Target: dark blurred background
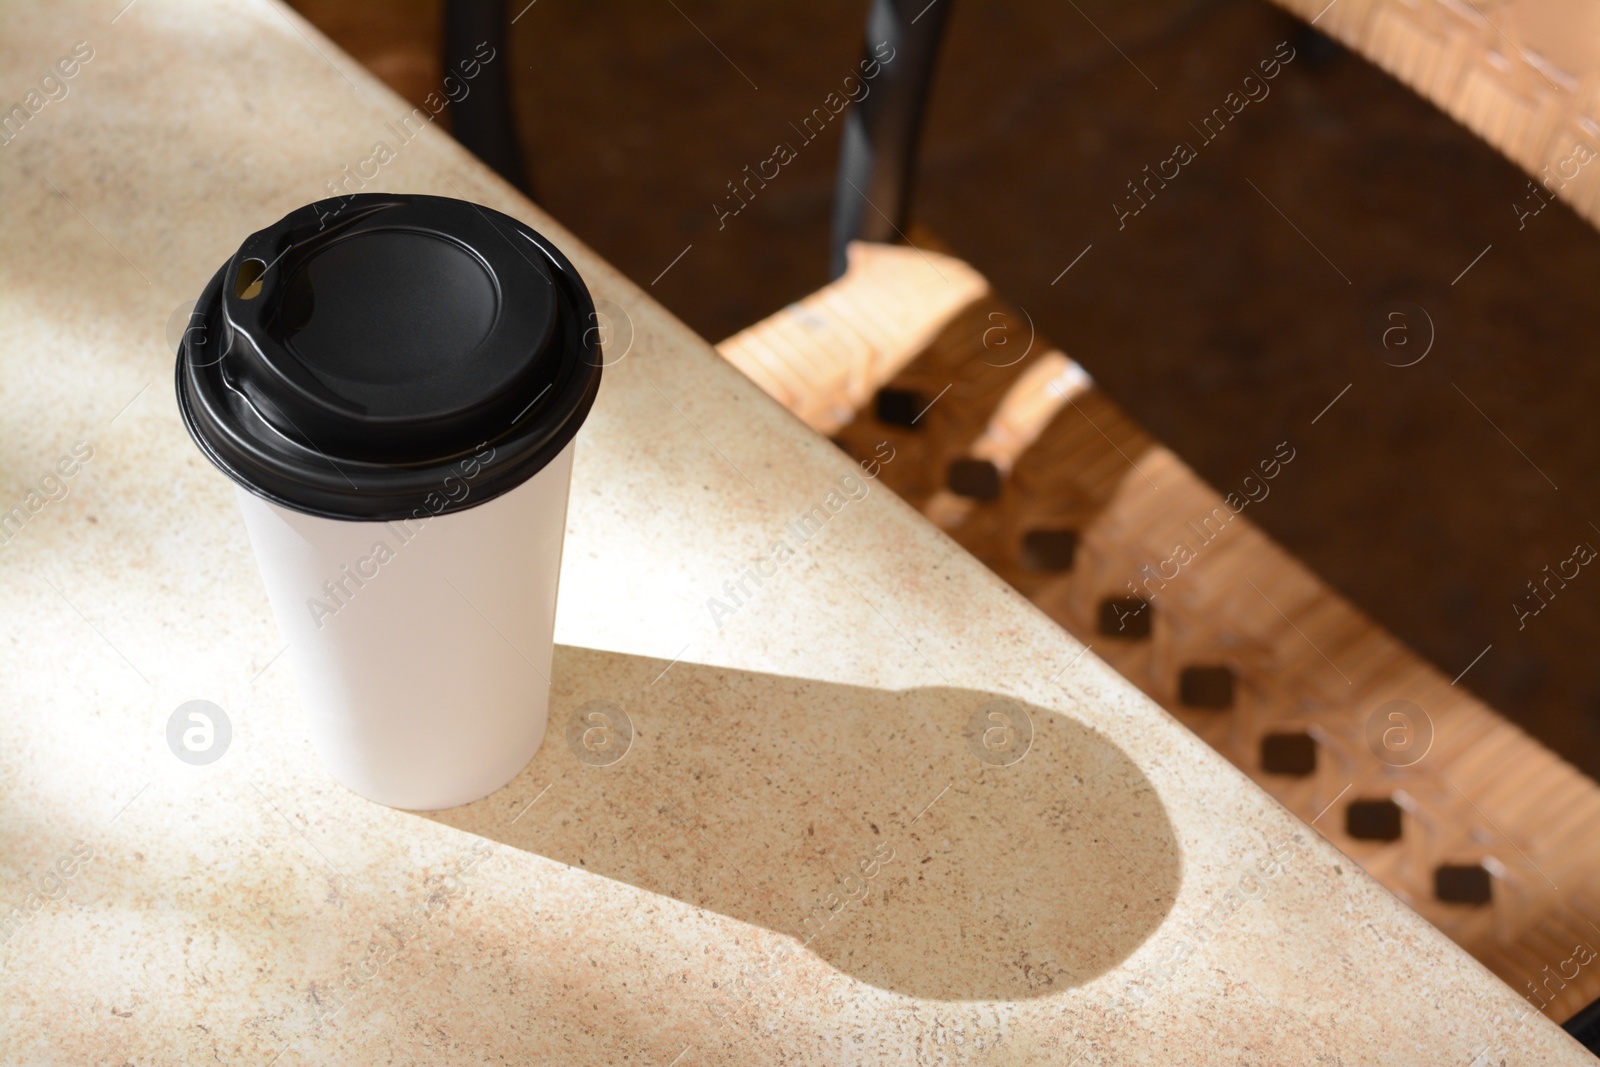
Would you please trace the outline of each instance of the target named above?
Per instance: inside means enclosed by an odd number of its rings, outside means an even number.
[[[1323,578],[1452,678],[1492,645],[1461,682],[1591,775],[1600,778],[1600,575],[1585,570],[1521,629],[1513,605],[1584,540],[1600,547],[1600,423],[1587,414],[1600,392],[1593,342],[1600,244],[1594,231],[1559,203],[1517,227],[1528,178],[1473,135],[1386,75],[1262,0],[1078,0],[1077,4],[992,0],[954,5],[930,103],[911,215],[1020,305],[1137,420],[1225,493],[1281,440],[1297,447],[1296,464],[1250,516]],[[790,128],[840,86],[862,55],[864,0],[751,5],[721,0],[537,0],[516,19],[509,44],[517,122],[538,202],[643,287],[692,242],[693,249],[649,292],[713,343],[827,283],[827,236],[840,123],[801,147]],[[300,12],[412,101],[440,89],[440,4],[423,0],[294,0]],[[1286,40],[1295,58],[1214,142],[1193,128]],[[800,155],[720,230],[714,204],[779,141],[796,142]],[[1114,204],[1184,140],[1198,156],[1121,230]],[[1420,352],[1428,331],[1424,309],[1438,336],[1426,360],[1405,369],[1377,340],[1399,311]],[[1089,244],[1094,248],[1055,286],[1060,271]],[[1349,384],[1349,391],[1314,427],[1310,421]]]

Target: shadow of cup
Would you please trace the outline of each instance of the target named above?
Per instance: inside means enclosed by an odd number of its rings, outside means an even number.
[[[886,990],[932,1000],[1012,1000],[1044,995],[1087,982],[1120,963],[1159,926],[1175,899],[1180,877],[1179,849],[1160,799],[1141,771],[1109,739],[1066,715],[988,693],[949,688],[888,691],[693,665],[644,658],[562,646],[556,649],[548,736],[538,755],[510,785],[479,802],[427,816],[564,864],[779,932],[845,974]]]

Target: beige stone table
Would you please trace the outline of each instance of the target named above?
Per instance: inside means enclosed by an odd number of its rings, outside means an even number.
[[[1588,1055],[1524,1002],[835,450],[760,394],[689,331],[430,126],[403,143],[394,131],[409,109],[293,15],[269,3],[12,3],[0,11],[0,104],[23,102],[0,150],[0,504],[12,514],[0,555],[0,1064],[876,1064],[1583,1064]],[[243,236],[325,190],[365,166],[373,188],[460,195],[524,217],[566,249],[610,312],[613,365],[578,445],[559,619],[549,740],[517,780],[478,804],[428,817],[369,804],[333,783],[315,760],[229,485],[192,447],[174,409],[169,321]],[[233,731],[222,758],[202,767],[176,759],[164,733],[175,708],[197,698],[222,707]]]

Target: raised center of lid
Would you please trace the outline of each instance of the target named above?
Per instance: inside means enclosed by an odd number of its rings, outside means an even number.
[[[483,346],[500,314],[500,295],[493,278],[479,259],[454,241],[427,233],[398,229],[359,232],[323,248],[294,270],[270,327],[301,364],[325,386],[377,415],[415,415],[468,403],[499,386],[536,352],[541,336],[528,337],[529,347]]]

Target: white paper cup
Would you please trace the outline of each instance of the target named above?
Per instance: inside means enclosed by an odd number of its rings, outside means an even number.
[[[313,205],[250,237],[209,286],[196,309],[206,324],[178,350],[178,397],[186,423],[203,453],[231,476],[266,591],[283,638],[315,750],[336,780],[371,800],[405,809],[438,809],[477,800],[510,781],[537,751],[545,734],[556,603],[575,436],[598,390],[601,359],[589,295],[569,263],[534,231],[486,209],[436,197],[349,197],[343,228],[327,227],[327,205]]]
[[[479,507],[429,517],[380,523],[339,521],[292,511],[238,488],[239,505],[306,712],[313,745],[332,775],[355,792],[386,805],[419,810],[444,808],[477,800],[507,783],[538,751],[546,726],[557,590],[574,443],[569,443],[550,464],[521,486]]]

